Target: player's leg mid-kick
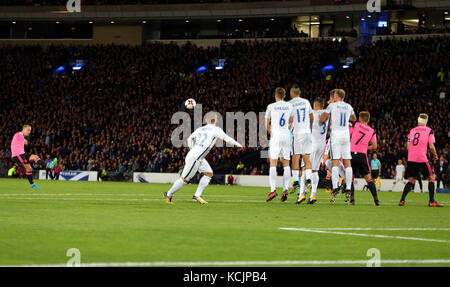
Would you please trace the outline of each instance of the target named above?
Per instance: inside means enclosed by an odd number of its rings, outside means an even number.
[[[31,125],[23,125],[21,132],[17,132],[13,137],[11,144],[11,154],[13,163],[17,166],[23,166],[27,178],[30,184],[32,189],[41,189],[35,184],[32,172],[32,168],[30,163],[34,162],[43,168],[53,168],[57,162],[57,158],[55,158],[50,162],[48,164],[38,156],[34,154],[28,155],[25,151],[25,145],[28,145],[28,140],[25,138],[30,135],[31,131]]]

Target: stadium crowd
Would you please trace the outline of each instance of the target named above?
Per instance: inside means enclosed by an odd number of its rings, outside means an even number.
[[[336,87],[344,88],[355,111],[369,110],[372,116],[371,124],[377,131],[379,142],[378,157],[383,164],[382,177],[391,178],[397,159],[406,159],[406,137],[410,128],[414,127],[419,112],[430,114],[429,124],[436,133],[438,153],[448,157],[450,136],[448,95],[450,58],[449,53],[450,37],[436,37],[409,41],[385,40],[359,47],[360,59],[348,69],[325,73],[320,69],[336,59],[351,56],[346,42],[317,40],[311,41],[292,40],[229,42],[223,41],[220,47],[202,48],[189,44],[180,47],[174,44],[146,43],[139,47],[121,46],[85,46],[73,47],[51,46],[46,49],[36,46],[21,46],[1,47],[0,96],[0,170],[10,168],[10,142],[14,133],[20,130],[22,124],[29,123],[33,126],[29,149],[43,157],[49,155],[59,157],[65,170],[96,170],[104,168],[109,171],[124,172],[130,171],[179,172],[188,148],[173,148],[170,134],[178,126],[170,123],[173,113],[184,109],[184,99],[193,98],[203,105],[203,114],[212,109],[224,115],[228,112],[262,112],[273,99],[273,91],[276,86],[288,87],[297,82],[301,87],[303,96],[311,100],[317,97],[327,98],[330,90]],[[240,151],[230,148],[214,148],[207,158],[216,173],[268,174],[268,162],[260,157],[261,146]],[[219,71],[212,69],[197,73],[193,71],[216,57],[228,59],[226,67]],[[56,68],[66,63],[70,59],[84,59],[85,65],[80,71],[55,72]]]

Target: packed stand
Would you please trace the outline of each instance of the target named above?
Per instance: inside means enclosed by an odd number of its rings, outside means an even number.
[[[107,171],[124,172],[134,171],[177,172],[182,168],[187,148],[173,148],[170,133],[178,126],[170,123],[173,113],[184,109],[184,99],[193,98],[203,105],[203,114],[212,109],[224,115],[228,112],[263,112],[273,99],[273,89],[279,85],[287,89],[296,82],[301,86],[303,96],[311,100],[319,96],[327,99],[329,90],[339,86],[347,91],[348,100],[357,112],[366,109],[372,113],[371,125],[376,129],[380,143],[378,151],[383,168],[382,177],[391,177],[395,161],[406,157],[406,134],[415,124],[418,113],[425,112],[430,115],[429,125],[435,130],[439,153],[449,155],[449,111],[448,98],[449,72],[448,37],[424,40],[404,41],[380,41],[375,44],[360,47],[361,60],[343,72],[335,72],[331,78],[319,72],[323,66],[339,57],[350,56],[346,42],[316,40],[312,41],[287,40],[271,41],[222,42],[220,48],[200,48],[189,44],[181,47],[174,44],[148,43],[139,47],[117,46],[51,47],[45,50],[39,47],[0,47],[2,69],[0,73],[1,82],[0,111],[0,169],[7,170],[11,165],[9,150],[12,136],[26,122],[33,126],[30,150],[42,156],[58,156],[66,170],[97,170],[104,167]],[[215,148],[207,158],[216,173],[268,174],[268,161],[260,157],[261,146],[243,150]],[[69,59],[84,59],[86,64],[81,70],[62,75],[55,74],[54,70]],[[227,59],[227,66],[222,71],[210,70],[199,73],[193,72],[200,66],[219,56]]]

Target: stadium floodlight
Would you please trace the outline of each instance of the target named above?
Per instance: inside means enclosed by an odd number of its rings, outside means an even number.
[[[334,70],[334,65],[328,65],[324,67],[323,66],[322,71],[329,71]]]
[[[195,73],[198,73],[203,72],[207,70],[207,66],[201,66],[195,70]]]
[[[388,26],[388,22],[385,20],[379,20],[378,23],[378,27],[387,27]]]
[[[61,72],[65,70],[65,67],[63,66],[61,66],[57,68],[56,71],[57,72]]]
[[[347,69],[349,68],[349,65],[343,65],[342,68]]]

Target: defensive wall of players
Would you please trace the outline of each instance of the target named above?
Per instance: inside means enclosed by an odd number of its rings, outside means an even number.
[[[180,177],[179,173],[162,173],[140,172],[133,172],[132,181],[136,183],[172,183]],[[235,185],[268,188],[269,186],[268,176],[262,175],[233,175]],[[59,180],[80,181],[97,181],[98,173],[97,171],[62,171]],[[387,191],[391,189],[393,184],[393,179],[381,179],[381,191]],[[355,178],[355,190],[362,190],[366,184],[364,179],[360,178]],[[45,170],[39,170],[39,179],[46,180],[46,174]],[[402,183],[397,184],[394,191],[399,192],[403,191],[404,185]],[[277,186],[282,186],[283,176],[277,176]],[[428,192],[428,181],[423,181],[424,192]],[[415,192],[419,191],[419,187],[416,183]],[[225,176],[224,184],[227,184],[227,176]]]

